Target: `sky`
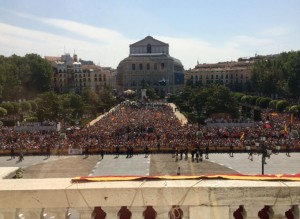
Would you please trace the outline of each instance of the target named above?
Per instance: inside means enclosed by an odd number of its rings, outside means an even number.
[[[185,69],[194,68],[197,63],[214,63],[224,61],[234,61],[241,57],[249,57],[257,55],[275,54],[283,52],[300,50],[300,0],[294,0],[167,0],[57,0],[0,0],[0,55],[9,56],[13,54],[22,56],[28,53],[35,53],[43,56],[60,56],[65,53],[76,53],[80,59],[93,61],[101,66],[117,68],[119,62],[129,56],[129,45],[134,43],[150,35],[159,40],[169,44],[169,52],[171,56],[180,59]]]

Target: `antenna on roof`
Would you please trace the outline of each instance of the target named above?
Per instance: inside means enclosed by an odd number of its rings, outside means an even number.
[[[66,54],[65,49],[65,44],[64,47],[64,54]]]

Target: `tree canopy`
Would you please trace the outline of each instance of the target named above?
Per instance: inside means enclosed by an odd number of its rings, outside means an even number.
[[[49,91],[51,88],[52,80],[53,76],[52,69],[49,63],[37,54],[28,54],[22,57],[15,55],[8,57],[0,56],[0,97],[3,100],[8,100],[29,99],[35,97],[38,93]]]

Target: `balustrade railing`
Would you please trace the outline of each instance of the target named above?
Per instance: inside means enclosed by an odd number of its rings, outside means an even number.
[[[299,219],[300,191],[300,182],[280,181],[273,182],[269,181],[207,180],[178,180],[103,182],[71,183],[71,179],[22,179],[18,180],[6,179],[0,181],[0,219],[101,219],[144,219],[226,219]]]

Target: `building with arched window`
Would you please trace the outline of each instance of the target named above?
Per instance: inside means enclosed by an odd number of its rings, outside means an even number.
[[[173,93],[183,88],[184,84],[184,69],[182,64],[179,59],[174,58],[169,55],[169,45],[156,39],[148,35],[146,38],[130,45],[130,52],[129,56],[120,62],[117,69],[117,75],[116,82],[118,91],[124,91],[128,89],[137,90],[149,86],[153,87],[159,95],[163,96],[168,93]]]

